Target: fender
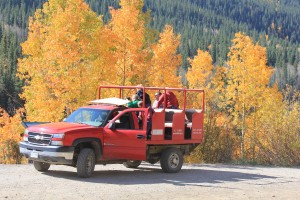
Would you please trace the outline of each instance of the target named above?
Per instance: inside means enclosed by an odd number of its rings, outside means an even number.
[[[76,147],[76,146],[80,144],[84,144],[84,147],[86,147],[86,144],[89,143],[90,143],[95,151],[96,156],[97,158],[101,158],[102,156],[102,143],[100,139],[98,138],[81,138],[74,140],[72,146]]]

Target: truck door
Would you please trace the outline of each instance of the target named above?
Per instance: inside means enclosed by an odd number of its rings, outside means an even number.
[[[126,109],[120,113],[115,117],[104,127],[103,140],[103,159],[115,159],[138,160],[146,160],[146,128],[147,124],[144,119],[143,122],[139,124],[138,121],[138,115],[142,115],[147,114],[147,110],[142,108],[138,108],[134,109]]]

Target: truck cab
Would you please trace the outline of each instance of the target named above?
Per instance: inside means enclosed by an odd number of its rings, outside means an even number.
[[[77,173],[79,177],[90,177],[94,170],[95,164],[104,164],[123,163],[125,167],[132,168],[137,168],[143,161],[154,164],[160,161],[161,168],[164,172],[171,173],[179,172],[183,163],[183,156],[188,154],[202,142],[204,134],[203,131],[204,107],[204,90],[174,89],[172,90],[179,90],[183,95],[183,107],[180,109],[169,109],[163,108],[155,109],[152,119],[151,132],[147,132],[147,121],[145,116],[148,116],[149,109],[143,105],[141,108],[129,108],[125,105],[127,101],[122,99],[122,91],[128,89],[135,89],[139,86],[99,86],[99,90],[98,99],[90,102],[89,105],[79,108],[75,111],[62,122],[36,124],[26,127],[24,135],[24,141],[20,142],[20,152],[33,162],[35,168],[39,171],[47,171],[51,164],[64,165],[72,166],[77,168]],[[186,92],[194,92],[202,94],[202,107],[199,109],[186,109]],[[120,90],[119,97],[107,98],[101,99],[101,89],[116,90]],[[142,87],[144,93],[148,91],[155,90],[166,91],[166,88],[150,87]]]

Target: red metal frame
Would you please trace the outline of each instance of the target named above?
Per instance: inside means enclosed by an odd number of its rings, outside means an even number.
[[[99,86],[98,89],[98,97],[100,100],[101,96],[101,89],[105,89],[103,88],[110,89],[119,89],[119,98],[122,98],[122,89],[143,89],[143,107],[145,107],[145,94],[146,90],[153,90],[164,91],[164,96],[166,92],[166,90],[177,91],[183,91],[184,95],[184,103],[183,110],[187,109],[186,108],[186,93],[189,92],[201,92],[202,94],[202,109],[204,113],[205,107],[205,93],[203,89],[194,89],[176,88],[158,87],[153,87],[135,86],[119,86],[107,85],[105,86]],[[164,109],[166,106],[167,105],[164,105]],[[164,103],[166,104],[166,100]]]
[[[203,89],[192,89],[178,88],[156,87],[130,86],[114,86],[108,85],[104,86],[98,86],[98,98],[101,99],[101,89],[120,89],[119,98],[122,98],[122,89],[143,89],[143,109],[145,109],[145,92],[150,90],[163,91],[165,96],[166,90],[183,92],[184,97],[183,102],[183,108],[178,109],[179,113],[174,113],[172,117],[173,120],[169,127],[167,122],[165,119],[167,113],[166,108],[166,101],[164,101],[165,105],[163,109],[159,112],[155,112],[152,119],[152,135],[151,140],[147,140],[146,143],[150,145],[163,144],[188,144],[192,143],[197,144],[201,143],[203,141],[204,133],[204,125],[205,97],[205,93]],[[192,114],[192,126],[188,127],[191,131],[191,138],[187,139],[184,138],[187,124],[185,124],[186,108],[187,101],[186,100],[188,92],[202,92],[202,107],[201,112],[196,112]],[[166,133],[167,129],[171,129],[171,139],[166,139],[170,133]]]

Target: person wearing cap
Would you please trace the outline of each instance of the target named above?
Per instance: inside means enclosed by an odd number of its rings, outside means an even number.
[[[162,93],[160,92],[156,92],[154,96],[155,96],[155,99],[152,105],[152,108],[156,108],[159,98],[160,97]],[[162,108],[162,105],[161,106]]]
[[[177,109],[179,108],[179,105],[178,100],[174,93],[168,90],[167,90],[165,94],[163,94],[160,96],[156,106],[156,108],[159,108],[162,104],[164,107],[164,99],[166,95],[166,108]]]
[[[148,95],[145,91],[145,107],[148,108],[146,107],[151,107],[151,102],[149,94]],[[141,88],[137,88],[137,92],[136,93],[138,96],[140,101],[143,101],[143,89]],[[143,86],[142,84],[140,84],[136,86],[140,87],[144,87]]]

